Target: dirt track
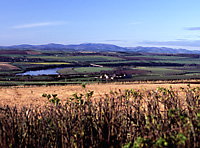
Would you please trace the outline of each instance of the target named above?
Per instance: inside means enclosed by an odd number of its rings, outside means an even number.
[[[81,85],[77,85],[57,86],[53,86],[45,87],[47,86],[35,87],[30,87],[26,88],[22,87],[0,88],[0,104],[3,105],[9,105],[13,106],[16,105],[20,107],[21,106],[29,106],[30,104],[35,105],[45,105],[47,101],[47,99],[42,97],[43,92],[44,93],[51,94],[58,94],[58,97],[63,101],[70,97],[76,92],[79,94],[81,93],[84,94],[89,90],[94,91],[94,96],[95,98],[99,98],[105,94],[105,93],[109,93],[112,90],[117,90],[122,89],[120,90],[131,89],[141,89],[141,87],[146,90],[153,90],[157,88],[158,86],[163,87],[167,87],[167,88],[171,86],[176,89],[178,89],[181,87],[187,87],[187,85],[185,84],[91,84],[86,86],[84,90]],[[200,87],[200,84],[192,84],[191,87],[196,87],[196,86]]]

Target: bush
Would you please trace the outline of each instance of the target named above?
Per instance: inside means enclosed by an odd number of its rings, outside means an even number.
[[[93,91],[90,91],[84,95],[75,93],[72,98],[69,98],[65,105],[61,103],[56,94],[51,95],[43,94],[44,97],[47,97],[48,101],[47,105],[43,107],[35,107],[23,108],[19,109],[15,107],[4,106],[0,108],[0,147],[106,147],[134,147],[132,148],[141,147],[200,147],[200,102],[199,87],[193,88],[189,86],[185,89],[175,90],[171,88],[159,88],[155,91],[135,90],[131,89],[124,92],[120,90],[116,91],[112,91],[99,99],[92,98]]]

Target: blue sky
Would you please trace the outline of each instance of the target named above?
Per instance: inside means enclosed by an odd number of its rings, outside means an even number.
[[[0,46],[23,44],[31,44],[35,45],[53,43],[69,44],[92,43],[102,43],[113,44],[125,47],[144,46],[156,46],[192,49],[200,50],[200,0],[0,0]]]

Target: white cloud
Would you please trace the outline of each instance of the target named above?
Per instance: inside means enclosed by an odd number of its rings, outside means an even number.
[[[43,23],[37,23],[27,24],[12,26],[11,28],[15,29],[19,29],[32,28],[37,27],[50,26],[63,24],[60,22],[41,22]]]

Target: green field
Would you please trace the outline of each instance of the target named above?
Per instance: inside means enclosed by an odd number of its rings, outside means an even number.
[[[177,60],[166,60],[158,61],[154,61],[152,62],[166,63],[171,63],[184,64],[200,64],[200,59],[190,59],[192,58],[189,59],[185,60],[187,59],[183,60],[185,59]]]
[[[149,61],[133,60],[128,60],[130,61],[113,61],[109,62],[111,61],[105,62],[96,62],[96,64],[101,64],[99,65],[104,64],[119,64],[123,63],[121,64],[132,63],[136,63],[147,62],[148,64]]]
[[[77,68],[70,68],[62,69],[57,72],[60,74],[80,74],[80,73],[82,74],[86,73],[84,74],[91,73],[97,73],[103,71],[109,71],[113,70],[113,68],[103,67],[79,67]]]
[[[169,67],[139,67],[135,68],[132,69],[146,70],[151,72],[149,73],[151,74],[166,75],[172,74],[170,75],[175,74],[179,74],[184,73],[184,70],[177,70],[173,68]]]
[[[85,62],[90,61],[88,62],[103,61],[118,61],[123,60],[125,59],[109,56],[66,56],[62,55],[64,56],[30,56],[27,58],[39,58],[45,60],[52,61],[50,60],[60,61],[75,62]]]
[[[13,51],[8,54],[4,50],[0,56],[0,62],[6,62],[12,65],[17,67],[17,69],[9,70],[6,68],[2,68],[0,72],[0,81],[4,81],[9,80],[14,82],[23,81],[34,81],[34,83],[42,81],[44,83],[50,81],[55,81],[64,82],[69,81],[73,84],[73,81],[97,81],[97,82],[101,80],[94,78],[106,74],[111,78],[115,74],[115,79],[111,80],[107,80],[103,79],[100,81],[124,81],[147,80],[151,80],[160,79],[164,80],[175,79],[198,79],[200,75],[200,56],[193,54],[148,54],[144,53],[112,52],[75,52],[53,51],[39,51],[35,52],[25,51]],[[57,78],[57,76],[45,76],[43,77],[39,76],[29,77],[29,78],[22,76],[16,76],[15,73],[22,73],[28,71],[50,69],[59,67],[70,67],[68,68],[57,70],[61,77]]]

